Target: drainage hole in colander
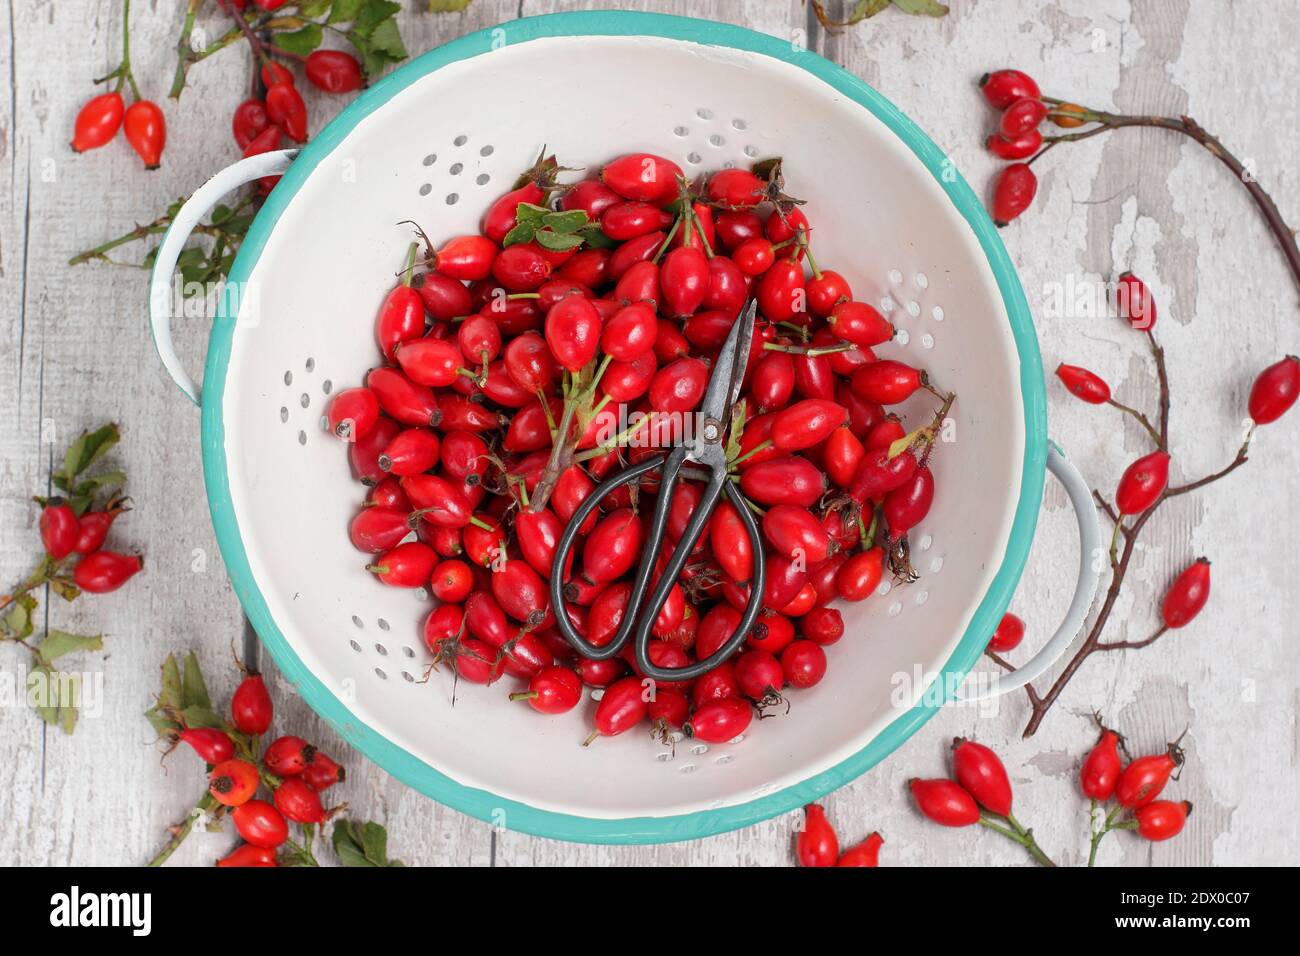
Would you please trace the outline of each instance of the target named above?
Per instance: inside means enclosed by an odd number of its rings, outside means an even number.
[[[757,148],[751,145],[746,145],[743,150],[745,155],[750,158],[756,158],[759,152]]]
[[[437,160],[437,154],[429,154],[424,157],[422,162],[424,166],[432,166]]]
[[[361,646],[356,640],[350,640],[349,643],[353,650],[359,653],[363,652]]]
[[[935,341],[932,335],[927,333],[922,335],[921,342],[922,347],[926,349],[931,349],[935,346]]]
[[[604,689],[598,688],[591,692],[591,699],[594,701],[599,701],[603,698],[604,694]]]
[[[725,145],[725,138],[718,134],[714,134],[709,137],[709,144],[717,149]]]
[[[487,184],[490,180],[490,176],[485,173],[478,175],[475,180],[477,185],[482,186]]]
[[[711,120],[714,115],[713,111],[710,109],[701,107],[697,109],[696,114],[701,120]]]
[[[887,314],[893,312],[896,306],[895,302],[890,296],[886,295],[881,298],[880,303],[880,307],[881,311]]]
[[[910,341],[910,333],[905,329],[898,329],[895,335],[894,342],[900,346],[906,346]]]
[[[327,395],[331,393],[332,389],[332,382],[330,379],[326,379],[322,384],[322,389],[323,393]]]
[[[679,767],[679,772],[686,774],[693,773],[696,769],[695,765],[691,764],[685,764]]]
[[[314,358],[308,357],[305,362],[305,368],[308,373],[313,372],[315,368],[315,362]]]
[[[286,386],[290,386],[293,380],[293,376],[291,371],[286,370],[284,374],[284,383]]]
[[[307,435],[305,431],[300,430],[298,434],[298,441],[301,446],[305,446],[307,442]]]
[[[656,754],[656,760],[663,762],[668,762],[674,759],[674,754],[670,751],[664,751]]]
[[[494,147],[489,144],[480,148],[479,152],[480,156],[487,157],[492,155],[494,151]]]
[[[901,613],[902,609],[902,603],[898,601],[894,601],[889,607],[887,611],[888,616],[895,617]]]
[[[289,413],[287,407],[282,406],[280,410],[280,418],[283,423],[288,421]]]
[[[727,169],[733,169],[736,165],[734,161],[729,160],[722,162],[722,168]]]
[[[735,756],[728,754],[724,754],[715,758],[715,764],[720,765],[725,765],[733,762]]]
[[[384,631],[390,631],[390,626],[386,619],[380,618],[377,620],[377,624],[380,629]]]
[[[330,428],[328,416],[322,413],[318,421],[318,426],[322,432],[329,432]]]
[[[362,619],[358,615],[353,615],[351,619],[354,625],[358,628],[363,628],[364,626]]]
[[[463,163],[458,162],[451,165],[448,171],[450,175],[459,175],[463,170]]]
[[[432,184],[428,183],[425,183],[420,186],[418,191],[420,196],[428,196],[432,191]]]
[[[918,543],[918,546],[921,551],[927,551],[933,545],[933,537],[927,533],[922,535]]]
[[[674,731],[669,734],[669,742],[676,743],[684,739],[684,734],[680,731]]]
[[[702,743],[694,744],[690,749],[692,754],[698,755],[702,755],[708,752],[708,746]]]
[[[374,674],[381,679],[386,680],[387,676],[386,672],[382,669],[378,667],[374,668]]]
[[[906,308],[909,314],[914,317],[920,316],[921,308],[919,302],[912,300],[907,303]]]
[[[938,573],[942,568],[945,560],[941,557],[937,557],[932,560],[929,566],[930,573]]]
[[[732,127],[737,130],[743,130],[747,129],[747,124],[745,120],[738,118],[732,120]]]
[[[310,398],[308,394],[304,392],[300,397],[300,404],[304,409],[309,407],[310,403]]]
[[[409,683],[415,683],[415,678],[412,674],[407,671],[403,670],[401,674],[404,680]]]
[[[891,283],[898,284],[903,281],[903,274],[901,270],[897,269],[891,269],[888,274],[888,277]]]
[[[415,650],[409,646],[403,646],[402,650],[405,656],[409,658],[414,658],[415,654]]]
[[[881,596],[887,595],[892,588],[892,584],[888,581],[882,581],[877,588],[876,593]]]
[[[376,652],[383,656],[388,656],[388,651],[386,646],[380,643],[376,643],[374,646]]]
[[[458,147],[465,145],[468,140],[467,136],[463,134],[456,136],[452,144]]]
[[[914,281],[918,287],[924,289],[928,287],[928,276],[923,272],[918,272],[915,277]]]
[[[929,594],[928,590],[920,590],[915,596],[914,601],[917,606],[923,606],[928,600]]]
[[[445,199],[446,205],[454,205],[458,202],[459,198],[458,194],[453,192],[448,194]]]
[[[673,131],[676,136],[680,138],[685,137],[689,134],[689,127],[678,125],[680,126],[675,127]]]
[[[932,308],[931,313],[933,318],[936,322],[940,322],[944,321],[945,315],[944,311],[941,306],[936,305]]]
[[[728,741],[728,743],[734,744],[738,744],[745,739],[745,734],[740,734]]]
[[[702,159],[699,153],[693,151],[688,153],[686,158],[688,163],[692,165],[699,165]]]

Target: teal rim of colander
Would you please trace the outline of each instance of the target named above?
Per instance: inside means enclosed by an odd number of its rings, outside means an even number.
[[[908,146],[933,176],[971,228],[989,262],[1004,301],[1019,356],[1026,439],[1021,491],[1004,559],[961,640],[943,668],[918,704],[897,718],[861,750],[836,765],[797,784],[738,805],[671,816],[599,819],[540,809],[456,782],[362,723],[304,665],[276,626],[250,568],[233,508],[228,481],[223,406],[235,322],[219,312],[211,333],[203,386],[202,437],[206,490],[216,534],[234,588],[248,617],[284,675],[307,701],[346,741],[394,777],[443,804],[486,822],[502,821],[509,830],[555,839],[606,844],[647,844],[700,838],[748,826],[795,809],[851,782],[904,743],[943,705],[978,659],[1012,597],[1026,562],[1039,513],[1047,456],[1045,388],[1039,350],[1030,312],[1011,260],[979,198],[956,171],[949,157],[894,105],[860,79],[818,55],[778,38],[720,22],[616,10],[551,14],[512,21],[458,38],[405,64],[361,94],[302,149],[253,222],[230,271],[229,282],[246,283],[278,219],[314,168],[364,119],[410,85],[443,66],[486,53],[499,46],[543,38],[585,36],[647,36],[736,49],[776,59],[801,68],[871,112]]]

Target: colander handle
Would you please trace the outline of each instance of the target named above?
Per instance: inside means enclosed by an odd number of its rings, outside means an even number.
[[[264,177],[283,174],[299,151],[290,149],[264,153],[246,158],[221,170],[194,192],[177,213],[158,248],[150,282],[150,321],[154,344],[164,367],[173,380],[196,406],[200,403],[199,388],[183,367],[174,347],[171,332],[172,280],[178,260],[193,230],[222,197],[248,183]]]
[[[1047,468],[1065,488],[1077,519],[1080,543],[1080,561],[1075,591],[1063,622],[1049,640],[1035,655],[1014,671],[1000,674],[978,692],[958,697],[963,701],[974,701],[1004,694],[1019,688],[1039,677],[1061,657],[1081,628],[1091,608],[1098,586],[1099,572],[1093,564],[1101,546],[1096,509],[1089,486],[1081,474],[1066,458],[1054,443],[1049,442]]]

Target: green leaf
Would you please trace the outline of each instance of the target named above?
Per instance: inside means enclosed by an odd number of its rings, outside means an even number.
[[[165,707],[180,709],[184,706],[183,685],[179,667],[174,656],[169,654],[162,665],[161,684],[160,692],[158,696],[158,705]]]
[[[342,865],[350,867],[384,867],[403,866],[402,861],[390,860],[387,855],[387,834],[385,828],[373,821],[359,823],[349,820],[342,820],[335,824],[331,838],[333,847]]]
[[[467,9],[474,0],[428,0],[428,13],[450,13],[461,12]]]
[[[937,17],[944,16],[949,12],[949,8],[936,0],[893,0],[894,5],[907,14]]]
[[[860,0],[847,19],[847,23],[854,24],[864,19],[873,17],[882,11],[890,5],[891,0]]]
[[[386,21],[391,21],[393,16],[401,10],[400,4],[386,0],[363,0],[353,20],[353,30],[362,36],[371,37],[376,29]]]
[[[65,601],[72,601],[81,595],[80,589],[70,581],[63,578],[53,577],[48,580],[51,590]],[[75,511],[81,512],[77,503],[70,501]]]
[[[372,51],[384,54],[390,61],[397,62],[406,58],[408,54],[401,36],[396,20],[390,18],[382,21],[376,25],[370,34],[369,39]]]
[[[41,718],[50,726],[59,726],[67,735],[74,732],[77,720],[77,703],[80,699],[81,679],[74,675],[63,674],[45,665],[35,665],[29,672],[26,685],[28,698]]]
[[[548,213],[543,219],[544,225],[555,232],[562,234],[572,234],[588,224],[588,216],[583,209]]]
[[[187,708],[196,707],[211,709],[211,699],[197,657],[193,651],[186,655],[182,679],[182,705]]]
[[[186,727],[201,728],[222,728],[224,724],[223,719],[208,707],[199,705],[192,705],[182,708],[183,723]]]
[[[290,52],[305,56],[318,48],[322,42],[323,34],[322,28],[314,22],[297,31],[275,34],[275,41],[277,45]]]
[[[332,5],[331,0],[303,0],[299,5],[299,11],[302,16],[313,19],[318,18],[330,10]]]
[[[63,475],[68,478],[76,477],[120,440],[120,433],[116,424],[108,424],[93,432],[85,432],[70,445],[65,454]]]
[[[590,248],[610,248],[616,243],[606,236],[598,223],[591,223],[578,231],[579,234]]]
[[[33,633],[32,613],[38,605],[37,599],[29,594],[25,593],[18,596],[0,623],[4,630],[8,639],[24,640]]]
[[[540,230],[535,233],[534,239],[542,248],[553,251],[565,251],[576,248],[583,243],[583,238],[578,235],[566,235],[546,230]]]
[[[351,22],[355,20],[364,0],[333,0],[330,9],[329,23]]]
[[[518,222],[522,222],[541,223],[546,216],[550,215],[552,211],[546,207],[530,203],[522,202],[516,208],[516,218]]]
[[[46,662],[52,664],[61,657],[74,652],[86,650],[102,650],[102,635],[82,636],[59,630],[49,630],[45,638],[38,646],[38,652]]]
[[[126,474],[118,469],[113,471],[105,472],[80,481],[72,493],[79,496],[91,496],[99,489],[107,487],[122,487],[126,481]]]
[[[524,243],[532,241],[536,231],[536,227],[534,223],[527,221],[519,221],[506,235],[503,239],[503,246],[510,246],[515,244]]]
[[[210,222],[215,225],[219,225],[229,219],[233,214],[233,210],[228,206],[224,204],[219,204],[213,208],[210,217]]]

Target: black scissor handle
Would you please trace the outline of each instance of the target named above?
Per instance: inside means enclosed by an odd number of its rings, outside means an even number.
[[[571,517],[558,545],[549,586],[558,629],[575,649],[590,659],[601,660],[617,656],[635,631],[635,655],[638,667],[646,677],[665,682],[691,680],[713,669],[736,650],[754,624],[762,604],[765,581],[762,539],[758,524],[742,496],[729,479],[725,467],[715,467],[703,493],[647,603],[645,614],[641,613],[645,592],[664,540],[673,492],[689,450],[681,445],[665,456],[654,456],[606,480],[589,495]],[[735,632],[718,650],[702,661],[680,668],[660,668],[648,659],[649,638],[656,619],[724,491],[743,519],[754,557],[754,570],[747,604]],[[601,500],[615,489],[646,474],[663,464],[663,470],[657,499],[643,553],[618,630],[607,644],[597,647],[578,634],[564,611],[562,572],[579,528]]]

